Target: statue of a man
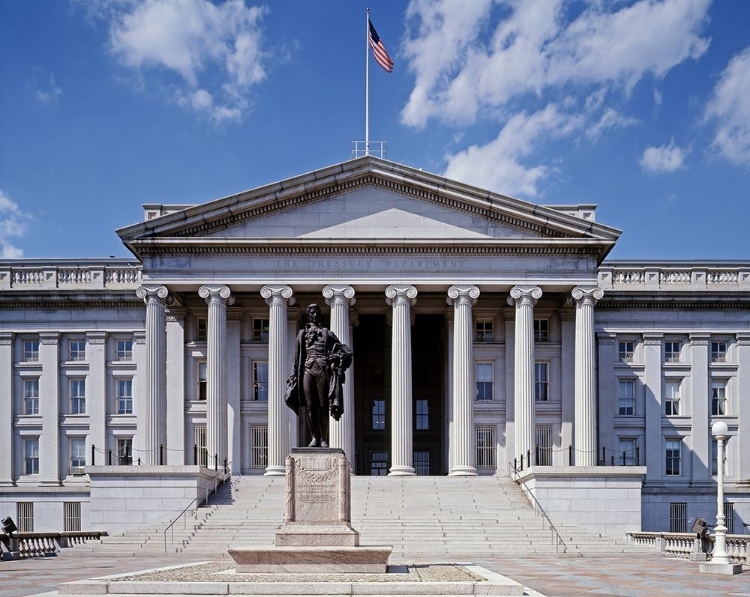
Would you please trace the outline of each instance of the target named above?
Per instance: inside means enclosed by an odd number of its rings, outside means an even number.
[[[285,400],[286,404],[299,416],[299,407],[303,404],[307,407],[307,420],[312,438],[309,447],[328,447],[329,414],[338,421],[343,413],[343,394],[342,389],[345,379],[345,372],[352,362],[352,351],[345,344],[341,343],[333,332],[322,326],[320,306],[313,303],[307,307],[307,323],[297,336],[295,356],[292,371],[288,379]]]

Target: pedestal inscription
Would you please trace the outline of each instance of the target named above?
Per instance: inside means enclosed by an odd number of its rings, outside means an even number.
[[[357,546],[359,542],[359,533],[351,528],[350,477],[349,465],[343,450],[336,448],[297,448],[286,458],[286,504],[285,523],[276,535],[276,546]]]

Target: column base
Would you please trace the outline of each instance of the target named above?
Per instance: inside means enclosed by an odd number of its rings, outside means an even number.
[[[283,465],[281,466],[268,466],[265,471],[264,476],[284,476],[286,473],[286,469]]]
[[[471,466],[454,466],[451,470],[447,476],[477,476],[477,471],[475,467]]]
[[[707,562],[699,564],[699,573],[719,574],[730,575],[740,574],[742,571],[742,564]]]
[[[416,474],[414,468],[410,466],[392,466],[387,476],[415,476]]]

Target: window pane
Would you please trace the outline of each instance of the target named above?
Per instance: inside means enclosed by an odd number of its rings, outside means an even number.
[[[374,400],[372,410],[372,430],[385,430],[386,426],[385,413],[385,400]]]
[[[476,364],[476,370],[477,400],[493,400],[493,363],[480,363],[482,362]]]
[[[117,414],[132,414],[132,380],[122,380],[122,379],[117,382],[118,391],[117,398]]]
[[[132,340],[118,340],[117,345],[116,360],[121,361],[128,361],[132,360]]]
[[[253,318],[253,335],[252,340],[256,342],[268,342],[269,336],[269,319],[263,318]]]
[[[254,400],[264,401],[268,401],[268,363],[263,361],[254,361],[253,366]]]
[[[39,379],[33,379],[29,380],[24,380],[24,414],[29,415],[34,415],[39,414]]]
[[[417,430],[429,430],[429,405],[428,400],[416,400],[416,411],[415,424]]]
[[[535,401],[548,401],[548,363],[535,363],[534,367],[535,379]]]
[[[69,346],[69,359],[72,361],[81,361],[85,360],[85,341],[70,341]]]

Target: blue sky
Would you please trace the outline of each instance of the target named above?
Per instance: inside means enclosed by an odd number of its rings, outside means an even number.
[[[391,75],[370,62],[371,140],[387,140],[391,160],[541,204],[597,203],[597,220],[625,231],[611,257],[622,259],[750,259],[750,2],[697,0],[368,0],[213,0],[0,0],[0,258],[130,256],[113,230],[142,220],[142,203],[199,203],[349,159],[352,140],[364,140],[365,7],[396,65]]]

